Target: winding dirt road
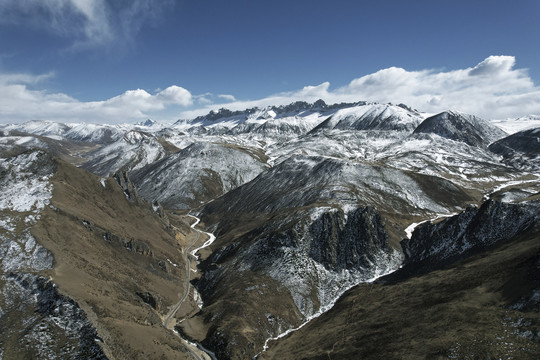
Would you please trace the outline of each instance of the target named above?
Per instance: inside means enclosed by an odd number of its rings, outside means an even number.
[[[200,231],[194,229],[196,232],[196,237],[194,241],[190,245],[184,249],[183,255],[185,259],[186,263],[186,281],[184,294],[174,307],[170,310],[163,322],[163,326],[168,329],[173,330],[169,326],[170,319],[174,316],[189,294],[190,286],[191,264],[189,249],[199,241],[200,235]]]

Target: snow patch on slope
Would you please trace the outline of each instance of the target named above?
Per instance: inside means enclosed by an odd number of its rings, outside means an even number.
[[[0,173],[5,174],[0,180],[0,210],[11,210],[19,212],[36,211],[42,210],[48,204],[52,194],[52,186],[49,182],[50,174],[37,174],[33,173],[33,168],[39,160],[40,157],[45,156],[43,152],[37,151],[27,154],[22,154],[14,158],[8,159],[0,159]]]
[[[50,199],[52,195],[52,186],[49,181],[53,170],[52,162],[49,155],[41,151],[35,151],[31,153],[24,153],[16,157],[0,160],[0,185],[0,265],[4,272],[27,270],[39,271],[52,267],[52,255],[44,248],[37,243],[30,233],[30,229],[39,219],[41,210],[50,204]]]

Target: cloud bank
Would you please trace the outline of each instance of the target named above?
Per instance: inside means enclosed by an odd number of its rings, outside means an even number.
[[[128,1],[106,0],[1,0],[0,5],[0,23],[15,24],[43,29],[72,40],[74,48],[86,48],[98,46],[110,45],[132,40],[144,24],[156,21],[161,13],[174,3],[170,0],[155,1],[151,0],[134,0]]]
[[[435,113],[450,109],[481,116],[488,119],[501,119],[511,117],[517,117],[533,113],[540,113],[540,87],[534,84],[525,69],[515,69],[515,58],[511,56],[490,56],[475,66],[469,68],[446,71],[428,70],[410,71],[397,67],[391,67],[354,79],[347,85],[332,90],[328,81],[316,86],[307,86],[300,90],[273,95],[263,99],[248,101],[238,101],[227,103],[225,107],[235,110],[256,106],[280,105],[299,100],[311,102],[322,99],[328,103],[371,101],[383,103],[403,103],[424,112]],[[187,111],[182,114],[186,119],[212,109],[216,110],[217,106],[208,106],[203,110]]]
[[[481,116],[487,119],[502,119],[540,113],[540,87],[534,84],[528,75],[527,69],[515,69],[515,58],[511,56],[490,56],[478,64],[469,68],[446,71],[427,70],[411,71],[396,67],[387,68],[352,80],[349,84],[332,90],[328,81],[316,86],[306,86],[299,90],[272,95],[261,99],[247,100],[238,100],[232,95],[193,94],[188,90],[176,85],[150,93],[143,89],[130,90],[112,98],[102,101],[82,102],[66,94],[34,89],[54,77],[54,73],[38,75],[22,74],[0,74],[0,121],[5,123],[39,119],[69,122],[77,121],[119,123],[150,118],[171,122],[179,118],[189,119],[223,107],[233,110],[241,110],[246,108],[288,104],[294,101],[314,102],[320,98],[329,103],[365,101],[403,103],[424,112],[435,113],[450,109]]]
[[[35,90],[29,89],[28,85],[34,85],[48,78],[47,74],[35,76],[25,74],[14,74],[10,75],[0,75],[0,121],[6,123],[14,123],[36,119],[40,119],[67,122],[116,123],[120,123],[147,118],[153,113],[165,110],[170,107],[181,106],[190,106],[193,102],[192,94],[188,90],[174,85],[153,94],[141,89],[129,90],[119,95],[103,101],[82,102],[68,95],[60,93],[51,93],[44,90]]]

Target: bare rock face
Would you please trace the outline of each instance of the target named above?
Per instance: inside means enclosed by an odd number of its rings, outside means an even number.
[[[415,229],[410,239],[405,239],[401,242],[405,256],[404,265],[402,271],[408,271],[418,273],[426,272],[458,260],[472,253],[481,251],[495,244],[512,238],[536,224],[540,219],[540,202],[534,201],[521,204],[506,203],[489,200],[479,208],[468,207],[464,212],[435,224],[427,223],[421,225]]]
[[[43,277],[31,274],[13,273],[7,276],[3,292],[8,301],[5,311],[0,317],[0,353],[6,358],[32,358],[38,354],[41,359],[108,359],[99,345],[100,340],[95,329],[89,322],[84,311],[79,308],[78,304],[69,298],[58,293],[55,284]]]
[[[536,129],[524,130],[499,140],[489,146],[489,150],[503,157],[504,162],[520,169],[533,170],[538,170],[540,167],[540,128],[534,128]]]
[[[124,171],[119,171],[114,174],[114,178],[121,188],[122,188],[127,199],[134,202],[139,202],[139,197],[137,189],[130,179],[128,173]]]
[[[203,310],[204,317],[217,317],[216,326],[212,327],[205,341],[220,358],[241,358],[239,351],[245,351],[244,356],[252,357],[265,341],[264,332],[274,337],[289,327],[297,326],[306,319],[329,308],[339,296],[352,286],[395,270],[401,262],[401,255],[388,244],[384,220],[374,208],[366,207],[344,212],[335,208],[313,209],[308,212],[298,212],[286,219],[258,228],[236,242],[213,253],[201,266],[205,271],[197,286],[206,305],[215,312]],[[231,314],[222,313],[224,287],[233,288],[241,281],[247,289],[271,287],[277,289],[273,293],[248,306],[246,301],[241,305],[248,319],[261,313],[267,317],[253,322],[253,330],[246,335],[224,325]],[[278,301],[296,310],[297,316],[284,317],[284,313],[274,313],[269,309]],[[250,283],[254,277],[260,279],[266,276],[273,280],[262,283]],[[285,291],[290,297],[278,296],[278,291]],[[240,292],[230,296],[246,296]]]
[[[357,269],[362,268],[367,269],[375,263],[378,252],[383,251],[391,252],[388,246],[388,236],[385,231],[385,225],[379,213],[370,207],[357,209],[347,214],[346,221],[340,212],[331,212],[323,213],[320,218],[309,227],[309,232],[313,240],[310,247],[310,257],[328,269],[339,271],[346,269]]]

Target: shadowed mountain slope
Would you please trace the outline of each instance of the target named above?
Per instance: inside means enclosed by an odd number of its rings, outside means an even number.
[[[513,359],[532,359],[540,357],[540,337],[538,331],[540,324],[539,303],[540,281],[538,270],[540,263],[540,227],[534,222],[519,234],[511,233],[506,237],[500,235],[498,245],[485,247],[475,255],[417,277],[397,276],[403,269],[374,284],[362,284],[347,292],[336,304],[334,308],[297,331],[277,341],[270,343],[269,349],[261,354],[260,359],[407,359],[430,358],[437,359],[458,358],[499,358],[511,354]],[[510,227],[514,218],[510,216],[502,221]],[[495,217],[499,211],[486,211]],[[472,230],[473,222],[464,227]],[[529,210],[538,214],[534,206]],[[442,228],[443,224],[430,226]],[[432,246],[436,248],[438,244],[434,242]]]
[[[426,119],[413,131],[416,133],[433,133],[445,138],[466,143],[472,146],[477,146],[486,147],[491,143],[507,135],[503,130],[502,130],[484,120],[474,116],[451,111],[447,111],[433,116]]]

